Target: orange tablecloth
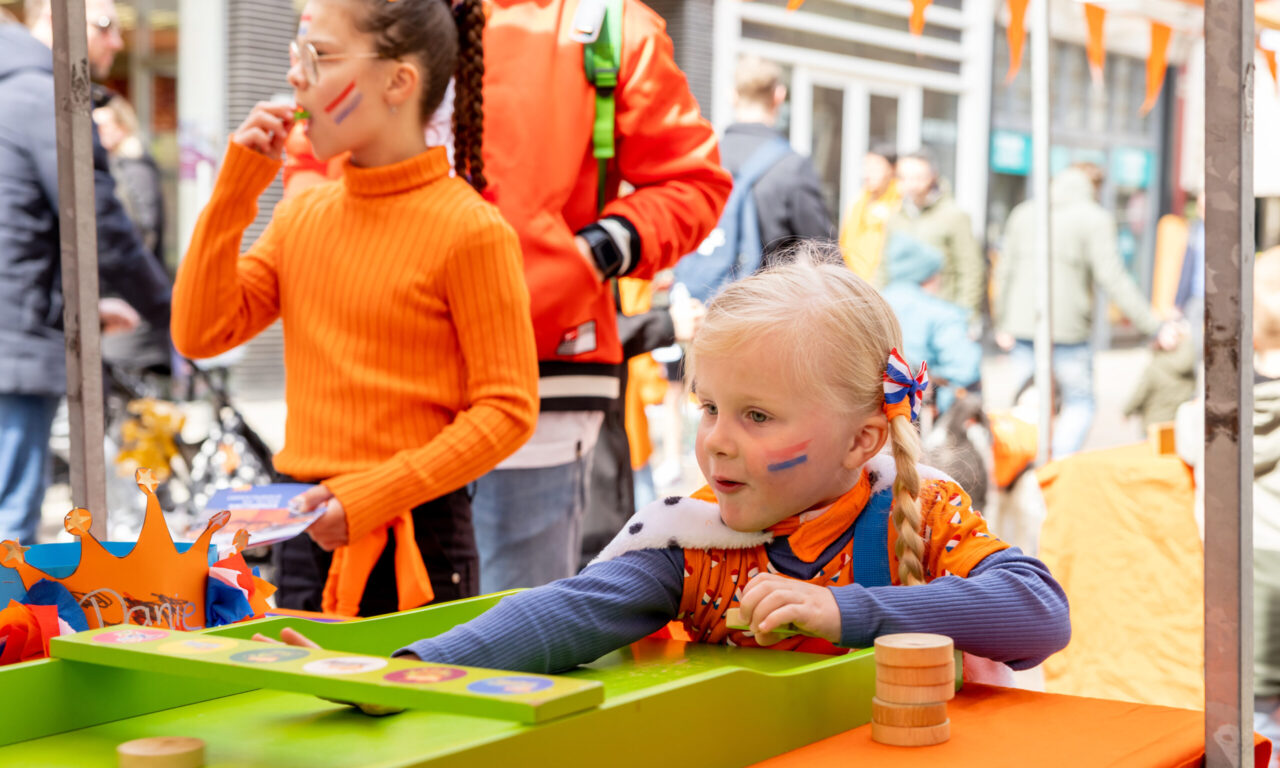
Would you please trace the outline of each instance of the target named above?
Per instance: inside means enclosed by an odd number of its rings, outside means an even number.
[[[1079,454],[1042,467],[1038,473],[1048,511],[1041,533],[1040,556],[1066,592],[1071,607],[1072,637],[1067,647],[1044,664],[1045,691],[1194,709],[1203,708],[1203,551],[1194,517],[1193,472],[1175,456],[1160,456],[1146,443]]]
[[[938,746],[909,748],[885,746],[872,741],[868,724],[757,764],[754,768],[809,768],[813,766],[890,766],[901,768],[1035,767],[1040,768],[1118,768],[1198,766],[1203,758],[1203,712],[1189,710],[966,684],[949,706],[952,739]],[[1265,768],[1270,755],[1270,742],[1255,734],[1255,768]]]

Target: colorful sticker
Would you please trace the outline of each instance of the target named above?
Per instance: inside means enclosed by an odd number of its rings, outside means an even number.
[[[208,653],[224,650],[235,647],[239,644],[236,640],[224,638],[204,637],[202,638],[191,638],[165,644],[157,648],[160,652],[179,655],[190,655]]]
[[[300,19],[297,33],[297,37],[300,39],[306,38],[309,33],[310,24],[312,17],[308,14],[303,14]]]
[[[323,110],[328,114],[333,114],[335,124],[340,124],[358,107],[362,100],[362,94],[355,90],[356,84],[354,80]]]
[[[474,682],[467,686],[467,690],[476,693],[495,695],[514,695],[534,693],[549,688],[554,684],[553,680],[547,678],[523,676],[502,676]]]
[[[170,632],[166,630],[143,628],[110,631],[93,637],[95,642],[111,644],[133,644],[153,641],[168,637]]]
[[[229,658],[233,661],[256,664],[275,663],[296,660],[308,656],[310,651],[299,648],[286,647],[282,648],[273,648],[257,649],[236,653]]]
[[[461,669],[449,667],[416,667],[385,674],[384,679],[391,682],[413,684],[433,684],[455,679],[465,676],[467,672]]]
[[[302,668],[305,672],[322,675],[342,675],[357,674],[377,670],[386,666],[389,660],[384,658],[360,657],[339,657],[316,660],[307,664]]]
[[[768,462],[768,470],[772,472],[784,470],[797,466],[806,462],[808,457],[804,452],[812,441],[806,441],[777,451],[766,452],[765,456]]]

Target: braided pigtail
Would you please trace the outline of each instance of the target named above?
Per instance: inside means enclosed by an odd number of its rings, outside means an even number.
[[[455,154],[455,167],[459,177],[467,179],[478,192],[487,188],[482,154],[483,140],[483,81],[484,71],[483,48],[483,31],[485,24],[485,15],[481,0],[462,0],[453,8],[458,31],[459,51],[455,75],[456,89],[454,116]]]
[[[890,420],[890,437],[896,469],[896,478],[893,490],[894,506],[892,512],[892,522],[898,534],[895,546],[895,555],[898,560],[898,581],[905,586],[924,584],[923,564],[925,543],[921,533],[922,517],[919,500],[920,490],[920,480],[917,464],[920,451],[919,437],[909,417],[899,414]]]

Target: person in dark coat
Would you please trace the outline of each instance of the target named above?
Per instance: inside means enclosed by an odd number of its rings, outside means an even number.
[[[56,406],[66,390],[66,355],[63,326],[58,198],[58,174],[50,9],[28,1],[29,30],[16,23],[0,23],[0,540],[33,541],[45,487],[50,429]],[[115,194],[106,154],[95,133],[93,153],[99,273],[103,288],[119,295],[151,324],[168,326],[169,284],[162,270],[145,250]],[[89,59],[95,77],[104,73],[122,46],[114,3],[110,0],[86,0]]]
[[[835,225],[823,195],[818,175],[809,158],[793,151],[782,158],[759,179],[753,190],[763,247],[763,266],[769,266],[774,255],[805,239],[832,240],[835,236]],[[735,122],[727,127],[720,144],[722,164],[734,175],[763,144],[779,136],[776,126],[781,106],[786,101],[787,89],[782,83],[782,71],[776,64],[754,57],[747,57],[741,61],[736,72],[735,97]]]
[[[93,110],[93,116],[102,144],[108,153],[110,172],[117,185],[117,194],[127,214],[137,229],[144,246],[161,268],[165,270],[164,253],[165,209],[160,170],[142,140],[136,113],[124,96],[106,90],[102,105]],[[168,326],[152,326],[145,322],[134,331],[103,337],[103,359],[131,370],[167,375],[171,372],[172,351]]]

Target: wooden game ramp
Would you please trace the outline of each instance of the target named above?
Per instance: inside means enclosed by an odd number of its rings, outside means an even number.
[[[741,767],[870,722],[876,665],[870,649],[836,657],[645,639],[565,675],[542,676],[388,659],[394,649],[473,618],[502,597],[493,595],[338,625],[282,617],[191,633],[121,626],[55,639],[52,658],[0,670],[0,765],[116,766],[116,745],[147,737],[194,737],[204,740],[207,766],[475,766],[479,765],[642,766],[665,764]],[[255,631],[276,637],[285,626],[298,629],[326,650],[293,649],[250,641]],[[376,718],[318,696],[408,708],[400,714]]]

